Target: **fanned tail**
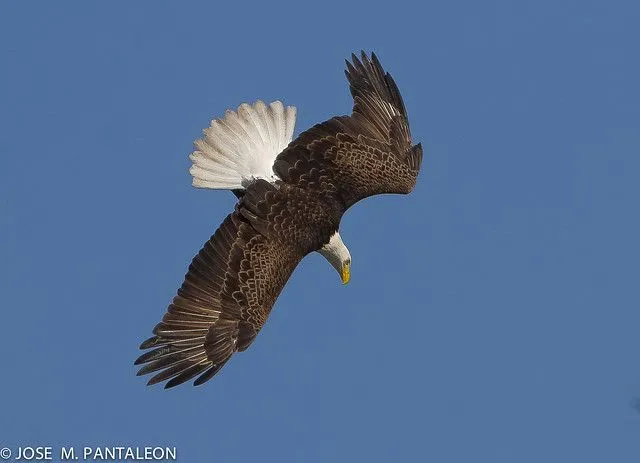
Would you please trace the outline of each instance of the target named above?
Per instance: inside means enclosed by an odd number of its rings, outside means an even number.
[[[261,101],[257,101],[253,105],[241,104],[236,111],[227,110],[223,118],[212,120],[210,127],[203,130],[204,137],[195,141],[196,150],[189,156],[193,163],[190,172],[193,177],[193,186],[203,188],[241,190],[250,182],[257,178],[262,178],[272,183],[278,179],[272,168],[276,157],[292,140],[296,116],[296,108],[292,106],[284,106],[279,100],[266,105]]]

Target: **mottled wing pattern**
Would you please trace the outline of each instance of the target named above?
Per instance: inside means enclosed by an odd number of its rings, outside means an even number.
[[[353,54],[351,63],[347,62],[346,72],[354,102],[353,115],[336,117],[315,126],[303,133],[295,140],[275,159],[274,170],[284,182],[297,185],[303,188],[333,195],[340,200],[345,209],[361,199],[372,195],[384,193],[409,193],[415,185],[422,159],[422,148],[420,144],[412,145],[406,110],[398,89],[391,76],[384,71],[374,53],[370,60],[364,52],[360,60]]]
[[[236,351],[242,351],[250,345],[265,322],[276,299],[295,268],[304,255],[304,251],[285,239],[287,226],[283,212],[284,203],[274,196],[273,187],[265,181],[259,181],[243,198],[234,212],[227,217],[216,232],[193,259],[182,285],[163,318],[153,331],[154,336],[142,343],[141,349],[153,349],[138,358],[135,364],[144,364],[137,375],[159,372],[149,380],[149,385],[168,380],[165,387],[176,386],[197,376],[194,384],[201,384],[215,375]],[[261,234],[259,223],[268,217],[271,221]]]

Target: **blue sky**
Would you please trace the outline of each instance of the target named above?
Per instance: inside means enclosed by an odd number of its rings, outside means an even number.
[[[629,404],[640,393],[639,276],[640,63],[638,56],[640,10],[636,2],[574,1],[509,2],[493,0],[413,3],[324,2],[320,5],[224,2],[3,2],[0,8],[0,287],[3,296],[0,347],[4,359],[0,403],[0,446],[37,445],[176,445],[180,461],[259,461],[636,462],[640,459],[640,415]],[[199,388],[147,388],[133,366],[138,347],[165,311],[191,259],[234,205],[233,194],[192,189],[188,172],[191,143],[212,118],[245,101],[281,99],[298,107],[297,132],[331,116],[351,112],[351,102],[343,73],[343,59],[359,49],[374,50],[397,81],[408,108],[413,135],[425,148],[423,168],[413,195],[369,198],[347,212],[341,230],[353,256],[352,283],[343,288],[333,269],[318,255],[307,256],[290,280],[264,329],[247,352],[236,355],[214,380]]]

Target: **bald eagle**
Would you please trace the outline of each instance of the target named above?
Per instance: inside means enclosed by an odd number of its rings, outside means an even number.
[[[303,132],[292,142],[296,109],[280,102],[245,104],[215,120],[204,131],[204,137],[195,142],[196,151],[191,154],[193,185],[202,188],[233,190],[238,198],[236,206],[192,261],[183,283],[151,337],[140,345],[140,349],[150,349],[135,361],[141,375],[157,372],[147,384],[166,382],[166,389],[195,378],[194,385],[202,384],[213,377],[226,363],[234,352],[247,349],[261,329],[283,287],[300,261],[311,252],[320,252],[337,271],[344,285],[350,280],[351,256],[339,233],[339,225],[344,212],[357,201],[372,195],[386,193],[408,194],[414,188],[422,159],[422,144],[413,145],[404,103],[392,77],[384,71],[375,54],[368,56],[362,51],[360,59],[353,55],[345,70],[354,102],[352,115],[334,117]]]

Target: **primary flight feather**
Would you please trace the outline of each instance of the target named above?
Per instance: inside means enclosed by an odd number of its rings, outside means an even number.
[[[352,115],[334,117],[307,130],[292,141],[296,110],[277,101],[267,105],[260,101],[252,105],[243,104],[235,111],[228,110],[223,118],[214,120],[195,143],[196,151],[191,154],[193,183],[196,187],[232,190],[239,198],[235,208],[192,261],[184,281],[160,323],[154,328],[152,337],[142,343],[140,349],[151,349],[136,360],[135,365],[142,365],[137,375],[154,373],[148,384],[166,381],[165,387],[172,387],[195,378],[194,385],[202,384],[216,374],[236,351],[244,351],[257,336],[287,280],[303,257],[315,250],[323,255],[339,273],[344,284],[349,281],[351,257],[339,234],[340,221],[346,209],[363,198],[382,193],[410,193],[415,185],[422,158],[421,144],[413,145],[405,107],[395,81],[383,69],[374,53],[370,58],[363,52],[360,59],[353,54],[345,72],[354,101]]]

